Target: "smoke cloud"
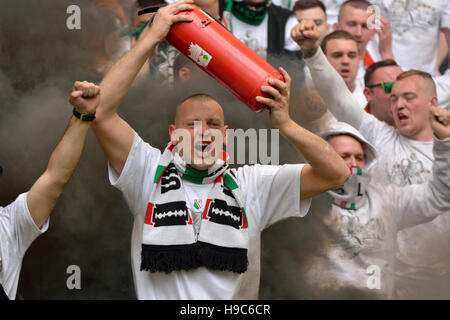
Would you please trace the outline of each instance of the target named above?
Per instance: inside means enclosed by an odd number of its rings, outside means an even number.
[[[2,0],[0,6],[0,162],[5,168],[0,184],[0,205],[5,206],[15,200],[18,195],[28,190],[45,169],[51,153],[63,135],[73,109],[67,101],[75,80],[100,82],[105,71],[123,52],[124,39],[119,37],[117,16],[105,7],[88,0],[52,0],[30,1]],[[51,215],[49,230],[32,244],[24,259],[18,293],[25,299],[135,299],[130,256],[130,242],[133,219],[119,191],[109,185],[106,158],[91,131],[78,167]],[[190,94],[202,92],[214,96],[223,107],[227,124],[234,129],[271,129],[268,112],[255,114],[205,74],[199,76],[196,85],[162,89],[155,83],[139,83],[133,86],[119,108],[119,113],[139,134],[143,139],[158,148],[163,149],[169,140],[168,131],[177,103]],[[270,299],[305,298],[309,293],[302,291],[301,279],[296,280],[299,263],[304,263],[288,244],[308,240],[308,230],[300,219],[291,219],[274,225],[263,233],[261,297]],[[304,89],[301,80],[296,80],[292,89],[291,115],[298,123],[316,133],[321,129],[327,116],[320,97]],[[284,139],[280,138],[280,164],[304,162],[301,155]],[[74,4],[81,8],[81,30],[68,30],[66,26],[67,7]],[[69,275],[66,271],[72,264],[81,268],[81,290],[69,290],[65,284]],[[273,66],[282,65],[294,76],[302,80],[303,74],[290,61],[274,60]]]

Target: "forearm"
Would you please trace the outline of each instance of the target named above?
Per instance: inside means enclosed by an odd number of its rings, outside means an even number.
[[[47,169],[31,188],[27,198],[27,201],[30,212],[36,224],[40,227],[44,224],[55,205],[65,186],[71,177],[80,159],[85,142],[86,137],[90,124],[89,122],[81,121],[73,116],[65,133],[65,134],[53,152],[49,160]]]
[[[79,161],[84,147],[87,134],[90,126],[90,122],[82,121],[72,116],[67,129],[63,137],[55,149],[50,157],[47,170],[54,176],[55,181],[59,181],[66,183],[72,175]]]
[[[158,42],[150,36],[137,42],[137,44],[112,67],[101,82],[100,86],[102,94],[100,106],[97,110],[97,117],[96,122],[100,121],[104,118],[110,116],[115,113],[120,103],[130,88],[134,80],[152,52],[156,47]]]
[[[320,48],[316,50],[308,50],[304,60],[310,71],[316,89],[333,115],[339,120],[350,124],[359,130],[362,121],[364,112],[346,85],[344,81],[334,68],[330,65],[325,56]]]
[[[392,45],[389,45],[384,48],[380,48],[380,55],[382,60],[386,60],[390,59],[395,60],[394,53],[393,55]]]
[[[349,175],[349,171],[344,161],[331,147],[325,140],[303,128],[291,120],[288,124],[284,125],[280,128],[280,133],[302,154],[305,159],[311,166],[316,174],[324,179],[328,180],[335,187],[343,185]]]

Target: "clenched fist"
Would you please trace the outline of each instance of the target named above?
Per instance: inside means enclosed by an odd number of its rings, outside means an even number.
[[[430,118],[431,126],[435,135],[440,139],[443,140],[450,137],[450,111],[445,109],[434,107],[432,107],[430,111]]]
[[[313,20],[309,20],[305,19],[298,24],[293,27],[291,31],[291,36],[294,41],[304,50],[308,50],[318,48],[320,40],[320,35],[315,24]]]
[[[69,101],[77,111],[81,114],[94,114],[100,102],[100,87],[92,83],[86,81],[80,82],[78,81],[74,83],[73,90],[69,98]]]

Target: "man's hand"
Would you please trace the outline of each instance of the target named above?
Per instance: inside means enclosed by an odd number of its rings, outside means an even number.
[[[267,81],[271,86],[262,86],[261,91],[268,94],[272,96],[272,98],[268,98],[260,96],[256,96],[256,101],[264,104],[270,108],[270,117],[274,128],[279,129],[283,128],[284,125],[290,122],[289,110],[290,94],[291,79],[288,73],[284,69],[280,67],[279,70],[286,82],[276,79],[271,78]]]
[[[96,110],[99,105],[100,101],[100,87],[92,83],[86,81],[82,82],[77,81],[74,84],[73,90],[69,98],[69,101],[77,111],[81,114],[93,114]]]
[[[434,133],[439,139],[443,140],[450,137],[450,111],[445,109],[435,107],[431,107],[430,112],[430,122]]]
[[[320,35],[315,24],[313,20],[309,20],[305,19],[298,24],[293,27],[291,31],[291,36],[294,41],[300,46],[303,51],[308,50],[316,49],[319,45],[320,41]]]
[[[379,37],[379,51],[383,60],[390,59],[394,59],[394,57],[392,47],[392,31],[390,23],[387,18],[383,17],[385,16],[380,16],[381,28],[376,30],[377,33]]]
[[[180,0],[169,5],[161,8],[157,12],[150,27],[151,28],[145,28],[141,36],[141,37],[146,38],[151,37],[156,40],[157,43],[164,41],[172,25],[172,24],[182,22],[190,22],[194,19],[189,15],[182,14],[178,14],[179,12],[184,11],[189,11],[194,9],[193,5],[193,0]]]

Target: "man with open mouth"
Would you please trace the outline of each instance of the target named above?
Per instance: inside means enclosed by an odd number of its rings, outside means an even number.
[[[308,164],[274,166],[254,165],[230,170],[226,151],[228,126],[224,123],[224,113],[219,103],[212,97],[204,94],[195,94],[178,103],[173,123],[169,128],[170,141],[163,152],[145,143],[133,129],[118,115],[116,110],[148,56],[165,37],[173,23],[191,23],[190,15],[177,15],[178,11],[193,10],[192,0],[181,0],[158,10],[150,27],[145,28],[137,45],[118,62],[114,66],[101,82],[102,98],[93,129],[108,159],[110,182],[122,192],[135,219],[132,235],[132,267],[137,299],[258,299],[260,264],[260,237],[262,230],[277,221],[292,216],[301,217],[307,213],[311,197],[343,184],[350,174],[344,162],[324,140],[297,125],[289,116],[289,103],[291,78],[283,68],[278,69],[286,81],[269,79],[269,84],[260,88],[268,97],[257,96],[257,101],[269,107],[272,125],[303,154]]]
[[[365,138],[374,146],[379,155],[377,162],[372,168],[374,178],[382,184],[393,183],[402,185],[423,183],[431,177],[433,162],[433,132],[429,119],[431,109],[434,117],[446,124],[448,120],[448,110],[437,108],[438,102],[435,83],[430,75],[422,71],[412,70],[400,73],[393,84],[377,83],[382,89],[391,89],[390,104],[395,125],[395,129],[362,110],[342,80],[324,56],[318,44],[319,35],[313,22],[304,22],[293,30],[292,35],[298,42],[305,54],[305,61],[311,72],[312,77],[319,93],[336,119],[349,124],[360,131]],[[449,233],[450,213],[441,216],[426,224],[403,230],[398,235],[399,252],[398,257],[404,264],[400,278],[409,276],[420,282],[421,273],[428,280],[439,275],[450,275],[450,260],[440,253],[449,251]],[[444,246],[437,252],[428,247],[422,239],[427,239],[428,243],[439,243]],[[406,288],[404,298],[412,296],[411,292],[418,289],[416,288]],[[428,264],[424,265],[422,261],[435,261],[434,265]]]

